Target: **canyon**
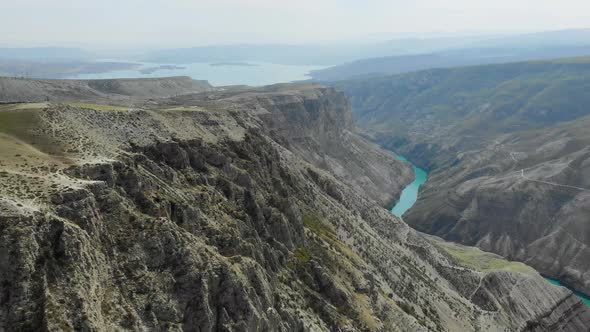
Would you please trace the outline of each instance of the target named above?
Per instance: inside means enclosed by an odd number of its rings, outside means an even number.
[[[474,246],[532,266],[545,275],[586,294],[590,293],[589,238],[589,153],[590,137],[587,130],[590,117],[588,88],[590,65],[588,57],[443,69],[437,69],[394,76],[332,83],[351,98],[358,124],[364,136],[407,157],[417,165],[428,170],[430,175],[414,208],[404,215],[404,220],[417,230],[442,237],[447,240]]]
[[[344,95],[331,88],[314,84],[283,84],[260,88],[198,88],[195,82],[182,78],[169,78],[165,86],[178,86],[170,90],[154,86],[154,81],[126,80],[124,93],[111,89],[96,92],[102,81],[73,82],[0,79],[0,109],[0,330],[79,331],[145,330],[202,331],[581,331],[590,326],[590,311],[571,291],[551,284],[525,264],[417,232],[385,209],[413,179],[411,166],[356,134],[350,105]],[[153,88],[148,96],[140,91],[147,83]],[[32,92],[14,85],[36,87]]]

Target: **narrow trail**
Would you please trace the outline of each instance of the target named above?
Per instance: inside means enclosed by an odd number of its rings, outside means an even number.
[[[590,192],[590,189],[574,186],[561,184],[545,181],[540,180],[532,179],[526,176],[524,172],[524,168],[521,171],[521,177],[526,180],[539,183],[561,187],[574,189],[582,191]]]
[[[471,301],[475,295],[479,290],[482,286],[482,285],[484,278],[482,275],[479,280],[478,286],[476,287],[470,295],[468,299]]]
[[[525,170],[528,168],[520,169],[521,173],[521,177],[526,180],[543,184],[561,187],[573,189],[583,191],[590,192],[590,189],[574,186],[561,184],[547,181],[533,179],[525,175]],[[518,161],[515,155],[516,154],[514,151],[510,151],[509,154],[514,163],[513,166],[514,168],[518,163]],[[571,168],[568,163],[567,168]]]

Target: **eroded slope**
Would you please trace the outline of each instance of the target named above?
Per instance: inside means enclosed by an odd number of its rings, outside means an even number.
[[[179,104],[172,100],[132,111],[92,105],[5,106],[10,114],[30,114],[36,120],[21,130],[3,128],[2,144],[20,147],[19,153],[4,152],[2,187],[0,218],[0,330],[120,330],[331,331],[335,330],[358,331],[556,330],[577,331],[588,327],[590,312],[567,290],[549,285],[537,273],[500,259],[481,260],[483,265],[474,266],[459,253],[467,249],[424,238],[365,195],[365,188],[343,182],[344,178],[328,166],[325,171],[312,164],[310,144],[297,144],[290,136],[277,133],[262,114],[282,113],[295,107],[325,119],[328,109],[340,102],[333,90],[310,86],[287,86],[237,93],[220,98],[213,96],[202,105]],[[333,113],[337,123],[346,123],[346,111]],[[311,133],[307,140],[323,140]]]

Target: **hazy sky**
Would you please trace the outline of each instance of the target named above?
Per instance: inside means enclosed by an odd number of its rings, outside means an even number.
[[[108,46],[186,46],[210,44],[278,42],[296,43],[357,38],[376,33],[478,31],[524,31],[590,27],[590,0],[301,0],[0,0],[0,45],[95,45]]]

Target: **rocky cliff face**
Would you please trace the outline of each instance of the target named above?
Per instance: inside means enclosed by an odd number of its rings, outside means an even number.
[[[0,117],[12,126],[1,126],[0,275],[0,330],[93,331],[127,330],[132,331],[448,331],[469,330],[492,331],[581,331],[590,325],[590,311],[566,289],[550,285],[528,267],[468,248],[421,236],[365,195],[376,187],[345,183],[346,177],[311,158],[314,145],[331,148],[339,140],[326,130],[332,126],[352,138],[345,104],[333,90],[313,86],[284,86],[208,94],[158,101],[134,111],[105,105],[86,106],[22,104],[1,106]],[[295,128],[306,128],[309,136],[285,128],[291,121]],[[322,125],[298,120],[316,117]],[[377,160],[392,163],[391,158],[381,154]]]
[[[403,187],[413,180],[413,172],[407,164],[400,162],[390,154],[385,153],[380,147],[361,138],[356,134],[352,118],[352,111],[348,100],[341,94],[331,89],[318,85],[314,86],[286,87],[281,84],[268,88],[240,91],[225,91],[196,95],[183,96],[173,99],[172,103],[207,106],[214,101],[229,108],[239,105],[241,111],[254,114],[263,121],[263,126],[269,131],[271,136],[290,150],[314,165],[329,172],[333,175],[361,191],[384,206],[389,205],[396,200]],[[167,104],[171,101],[160,101]]]

